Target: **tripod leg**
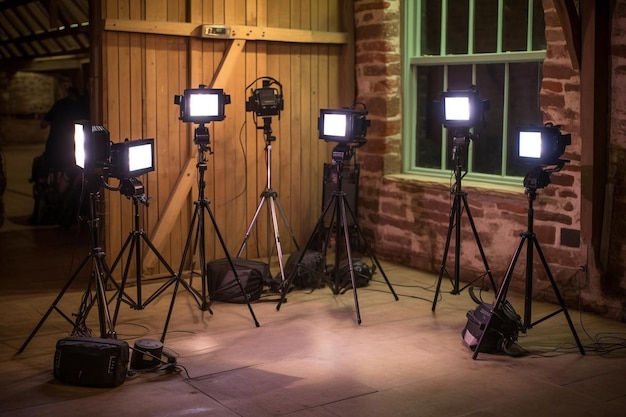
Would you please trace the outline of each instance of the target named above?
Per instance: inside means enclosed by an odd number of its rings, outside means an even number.
[[[245,290],[237,273],[236,268],[230,256],[228,251],[224,240],[219,230],[214,216],[209,206],[206,205],[207,212],[208,212],[212,222],[216,234],[224,252],[232,271],[245,299],[247,305],[256,327],[260,326],[250,303],[246,295]]]
[[[354,272],[349,233],[346,212],[345,194],[341,194],[339,202],[339,214],[341,222],[337,226],[337,238],[336,236],[337,253],[339,253],[339,240],[340,226],[342,227],[344,236],[344,243],[347,256],[349,272],[353,290],[353,295],[355,306],[357,324],[361,325],[362,319],[361,321],[360,309],[358,299],[357,287]],[[335,261],[335,273],[339,275],[340,264],[338,258]]]
[[[196,201],[194,212],[190,224],[185,245],[182,256],[177,277],[177,282],[181,280],[181,283],[190,293],[200,308],[203,302],[200,295],[191,285],[191,277],[188,285],[182,278],[185,265],[191,246],[192,237],[195,236],[194,247],[194,253],[199,237],[199,229],[196,228],[199,216],[200,206]],[[176,298],[174,293],[172,299],[172,303],[170,310],[173,308],[173,304]],[[191,265],[191,274],[193,274],[194,265],[192,260]],[[211,310],[208,311],[212,314]],[[193,234],[195,229],[195,235]],[[191,256],[193,257],[193,252]]]
[[[180,277],[177,277],[174,286],[172,297],[164,325],[164,327],[160,341],[164,343],[168,328],[169,324],[172,314],[180,282],[183,282]]]
[[[206,310],[210,309],[211,302],[210,297],[210,293],[209,278],[207,273],[206,246],[206,234],[204,218],[204,212],[201,208],[198,221],[199,241],[199,251],[200,273],[202,285],[201,284],[202,292],[201,298],[202,300],[201,309]],[[203,200],[201,206],[205,207],[210,211],[208,204],[208,200]]]
[[[477,231],[467,200],[467,195],[463,194],[462,198],[466,213],[467,213],[468,219],[471,226],[476,243],[480,253],[483,264],[485,268],[486,273],[490,280],[492,287],[495,292],[496,288],[496,284],[490,269]],[[467,287],[466,285],[463,289]]]
[[[537,324],[550,317],[562,311],[565,316],[572,334],[576,342],[578,348],[581,354],[585,356],[585,352],[574,326],[566,306],[550,270],[547,262],[536,238],[533,236],[531,240],[540,258],[547,276],[548,277],[556,297],[560,305],[561,309],[532,324],[533,325]]]
[[[106,281],[111,277],[109,268],[105,265],[104,254],[100,254],[94,263],[94,270],[92,275],[95,280],[96,297],[98,306],[99,318],[100,334],[102,338],[115,337],[115,332],[108,307],[108,304],[106,299],[105,288]]]
[[[515,252],[506,272],[493,304],[492,311],[480,337],[473,354],[473,359],[477,359],[481,347],[485,336],[491,328],[491,324],[494,310],[500,306],[505,301],[509,286],[510,286],[510,281],[513,275],[514,269],[525,242],[527,238],[526,234],[522,234],[522,237]]]
[[[155,255],[160,262],[166,269],[170,275],[174,280],[179,279],[176,273],[167,262],[162,255],[148,238],[145,233],[141,233],[140,235],[143,240],[148,247]],[[146,300],[141,307],[144,308],[160,295],[166,289],[175,281],[170,280],[165,283],[150,296]]]
[[[437,282],[435,294],[431,309],[433,312],[435,311],[437,302],[444,273],[447,275],[446,266],[446,262],[450,245],[450,242],[453,228],[455,223],[455,218],[458,223],[459,219],[457,217],[457,212],[456,208],[458,203],[455,195],[455,200],[452,208],[449,215],[449,223],[442,261],[440,271]],[[458,247],[458,241],[457,244]]]
[[[359,224],[357,219],[348,202],[345,200],[345,205],[351,217],[356,228],[358,234],[363,242],[365,246],[366,251],[369,257],[373,260],[384,279],[390,291],[394,297],[397,302],[399,299],[386,274],[381,264],[380,263]]]
[[[81,263],[76,271],[70,278],[63,287],[46,312],[30,334],[26,340],[18,350],[18,354],[23,352],[47,319],[53,310],[58,311],[69,323],[74,324],[74,322],[70,319],[57,308],[57,305],[64,295],[69,288],[77,278],[90,259],[92,259],[88,255]]]
[[[165,320],[163,332],[160,340],[163,344],[167,333],[179,287],[180,284],[186,284],[182,278],[182,274],[190,247],[194,229],[198,216],[199,204],[196,204],[192,217],[185,244],[177,277],[174,287],[172,297]],[[198,304],[200,304],[200,300],[198,300],[197,295],[189,285],[188,289]]]
[[[237,257],[241,257],[242,254],[249,238],[251,234],[251,232],[257,220],[264,203],[265,203],[265,196],[262,196],[258,205],[256,211],[250,224],[246,232],[244,239],[240,248],[236,256]]]
[[[284,280],[285,275],[284,270],[283,255],[278,226],[277,220],[275,203],[273,198],[270,198],[270,211],[274,232],[274,236],[276,247],[279,264],[280,273]]]
[[[126,286],[128,275],[130,268],[130,262],[132,258],[133,253],[137,246],[137,242],[134,234],[129,235],[130,241],[130,246],[127,260],[124,268],[120,285],[116,287],[118,287],[116,295],[117,295],[117,299],[116,306],[114,312],[113,319],[113,323],[116,323],[120,308],[122,300],[126,295],[124,291]],[[129,298],[131,297],[126,297],[130,299],[128,301],[132,308],[136,308],[138,305]],[[117,262],[122,254],[124,253],[125,247],[123,247],[121,252],[116,261]],[[115,282],[113,279],[110,281]],[[139,282],[136,284],[139,285]]]
[[[295,246],[296,250],[300,249],[296,239],[295,234],[287,219],[287,217],[278,199],[277,195],[274,200],[279,211],[283,221],[287,228],[290,234],[292,240]]]
[[[285,279],[282,284],[281,296],[275,310],[279,311],[281,306],[285,301],[286,295],[292,282],[298,272],[298,269],[306,253],[312,246],[317,235],[323,226],[325,217],[332,206],[336,211],[335,199],[330,198],[323,210],[321,215],[318,219],[315,227],[300,255],[296,263],[296,267],[286,279]],[[322,253],[324,257],[324,263],[326,258],[325,249]],[[326,239],[328,242],[328,237]]]

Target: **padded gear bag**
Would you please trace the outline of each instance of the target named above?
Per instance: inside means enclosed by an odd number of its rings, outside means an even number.
[[[55,378],[67,384],[90,387],[114,387],[120,385],[125,381],[129,360],[129,346],[126,341],[121,340],[87,337],[70,337],[58,340],[54,357],[53,372]]]
[[[481,336],[485,331],[491,316],[491,322],[483,339],[479,352],[491,353],[504,352],[515,357],[518,353],[508,348],[514,345],[518,338],[518,331],[523,328],[520,316],[516,313],[512,305],[508,301],[504,301],[503,305],[495,310],[491,304],[483,302],[478,305],[476,309],[467,313],[467,323],[462,332],[462,338],[465,343],[470,349],[475,350],[480,340]]]
[[[245,303],[248,301],[255,301],[259,299],[266,283],[271,280],[269,265],[263,262],[238,258],[231,258],[238,278],[244,289],[243,293],[237,281],[235,275],[227,258],[217,260],[207,263],[207,273],[209,281],[209,290],[211,301],[220,301],[234,303]]]
[[[308,250],[303,254],[302,250],[298,250],[289,256],[284,266],[285,279],[292,279],[291,284],[297,288],[320,288],[324,286],[322,282],[325,278],[324,271],[325,273],[324,257],[321,252],[313,250]],[[282,281],[280,272],[275,279],[278,281]]]

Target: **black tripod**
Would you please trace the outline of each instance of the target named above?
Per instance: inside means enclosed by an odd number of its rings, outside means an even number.
[[[139,208],[139,203],[148,206],[148,204],[145,194],[129,196],[133,200],[134,213],[134,230],[130,232],[118,255],[115,259],[111,267],[111,272],[113,272],[128,248],[128,253],[122,275],[121,281],[119,285],[113,280],[112,281],[117,288],[117,302],[112,322],[116,323],[121,303],[123,302],[129,305],[131,309],[142,310],[156,298],[177,279],[177,275],[149,239],[144,230],[140,227]],[[160,262],[166,269],[172,279],[165,283],[144,301],[142,299],[142,273],[143,267],[141,246],[142,242],[154,253]],[[136,300],[133,300],[125,291],[127,280],[131,267],[131,263],[134,259],[136,286]]]
[[[584,349],[581,343],[567,309],[550,270],[533,229],[534,211],[533,206],[533,202],[536,198],[536,186],[526,187],[525,192],[528,196],[528,231],[521,233],[521,239],[508,268],[502,282],[493,305],[494,310],[499,310],[505,301],[510,283],[516,263],[521,252],[525,242],[527,243],[526,262],[526,278],[524,312],[523,323],[524,331],[552,317],[561,312],[563,312],[581,354],[585,355]],[[533,272],[533,249],[536,249],[541,261],[546,274],[550,282],[556,297],[560,305],[560,309],[532,323],[531,321]],[[473,355],[473,359],[477,358],[485,334],[487,334],[491,327],[493,314],[491,314],[487,322],[476,347]]]
[[[116,338],[114,323],[111,319],[106,298],[106,287],[107,281],[111,276],[110,271],[105,262],[105,254],[100,246],[99,225],[99,219],[96,214],[99,200],[99,190],[90,192],[90,215],[88,223],[91,237],[91,248],[89,253],[81,263],[78,268],[64,286],[47,311],[18,351],[18,353],[22,353],[52,312],[56,311],[73,326],[72,335],[91,335],[86,323],[86,319],[94,304],[97,303],[100,338]],[[75,319],[70,318],[57,306],[63,296],[90,261],[92,267],[87,288],[82,298],[78,312],[74,315]]]
[[[361,238],[366,252],[375,264],[382,275],[396,301],[399,299],[359,225],[353,211],[349,206],[346,195],[342,188],[343,162],[352,158],[354,151],[349,145],[339,144],[333,151],[333,165],[336,169],[337,181],[337,187],[323,210],[314,230],[297,262],[297,266],[283,284],[281,290],[281,297],[276,309],[279,310],[283,302],[291,284],[297,273],[306,252],[312,248],[323,228],[326,215],[332,207],[332,213],[330,225],[328,230],[335,230],[335,252],[334,285],[330,286],[334,294],[339,294],[341,290],[340,269],[341,249],[345,249],[353,292],[356,314],[357,324],[361,324],[361,318],[351,250],[347,213],[349,213],[358,236]],[[325,240],[323,255],[326,258],[326,250],[330,237],[330,232]]]
[[[444,273],[448,276],[453,286],[451,294],[458,294],[478,280],[488,275],[492,286],[495,291],[496,285],[484,253],[467,200],[467,193],[462,190],[462,160],[469,144],[470,137],[469,132],[461,136],[455,135],[453,139],[452,158],[455,162],[455,184],[451,192],[454,196],[454,200],[449,217],[449,225],[444,252],[432,307],[432,311],[435,311],[440,291],[441,284]],[[460,263],[461,241],[461,216],[464,209],[466,213],[478,248],[485,268],[486,273],[479,276],[461,288],[460,287]],[[446,263],[453,229],[455,232],[455,251],[454,278],[450,277],[446,269]]]
[[[265,203],[268,203],[268,231],[273,226],[274,237],[280,269],[280,276],[285,280],[283,257],[276,212],[277,207],[284,223],[288,229],[297,251],[299,247],[294,235],[293,231],[287,220],[286,214],[280,204],[277,192],[271,189],[271,160],[272,142],[277,139],[272,135],[271,124],[271,117],[263,117],[264,124],[263,127],[266,145],[267,184],[266,188],[261,194],[260,201],[250,225],[246,233],[242,244],[238,252],[237,257],[241,256],[262,208]],[[269,265],[271,260],[270,240],[270,236],[268,232],[267,252],[268,260]]]
[[[206,250],[205,211],[209,214],[214,230],[224,252],[237,283],[240,288],[256,327],[260,326],[248,299],[245,295],[245,290],[240,280],[234,264],[218,227],[213,213],[210,207],[210,202],[205,196],[206,183],[204,177],[207,167],[205,152],[211,153],[210,142],[210,137],[208,129],[203,123],[194,130],[194,142],[198,147],[198,161],[197,165],[198,175],[198,198],[194,203],[195,207],[185,245],[172,297],[161,340],[164,341],[176,298],[178,287],[181,282],[191,293],[202,311],[209,311],[212,315],[209,287],[209,278],[207,273]],[[200,267],[201,292],[192,287],[192,278],[195,273],[195,263],[194,254],[198,252]],[[193,237],[195,236],[190,265],[190,280],[189,285],[181,279]]]

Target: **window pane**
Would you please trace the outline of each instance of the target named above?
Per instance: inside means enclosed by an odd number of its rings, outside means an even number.
[[[485,64],[483,65],[476,65],[476,86],[481,98],[489,101],[489,109],[485,113],[485,126],[478,131],[479,135],[473,143],[473,172],[501,175],[502,155],[502,129],[504,92],[504,64]]]
[[[529,165],[518,158],[518,131],[520,127],[537,126],[542,126],[542,115],[539,104],[539,95],[541,86],[542,74],[542,63],[532,62],[534,63],[524,63],[510,64],[509,103],[508,147],[507,164],[507,175],[516,176],[525,176],[530,169]]]
[[[451,65],[447,67],[448,73],[448,90],[466,90],[471,89],[472,85],[472,65]]]
[[[456,0],[449,3],[448,9],[447,32],[447,43],[446,54],[468,54],[468,21],[469,11],[468,0]]]
[[[518,131],[521,126],[542,125],[542,115],[538,102],[542,76],[542,62],[508,63],[506,51],[546,50],[545,27],[542,0],[422,0],[407,2],[411,15],[416,13],[415,7],[419,4],[420,32],[416,40],[420,47],[420,55],[464,55],[463,65],[446,63],[445,56],[439,65],[418,64],[410,69],[416,78],[410,82],[414,89],[415,101],[405,108],[405,116],[414,120],[415,132],[410,132],[416,142],[411,145],[411,166],[417,168],[439,169],[443,172],[453,169],[451,140],[456,132],[443,128],[439,101],[441,92],[445,90],[468,90],[474,83],[482,99],[489,101],[489,109],[485,111],[485,125],[474,131],[477,135],[470,147],[471,163],[463,162],[468,171],[500,177],[523,177],[531,169],[518,156]],[[487,61],[479,55],[495,53],[502,57],[502,61],[494,62],[492,57]],[[473,21],[469,24],[470,4],[473,8]],[[528,9],[532,5],[532,22],[528,21]],[[502,50],[498,49],[500,39]],[[468,33],[471,26],[473,33]]]
[[[474,45],[474,53],[492,53],[497,51],[498,5],[498,0],[475,0]]]
[[[544,12],[542,2],[538,0],[534,0],[533,7],[532,49],[535,50],[542,50],[546,49],[545,31],[545,27]]]
[[[527,51],[528,15],[528,1],[515,0],[517,1],[504,1],[503,28],[503,51]]]
[[[421,19],[422,28],[421,39],[421,51],[422,55],[440,55],[441,37],[441,0],[425,0],[422,2]]]
[[[420,167],[441,169],[441,136],[442,128],[438,102],[443,86],[443,66],[428,66],[418,68],[417,75],[418,80],[417,105],[413,111],[417,120],[416,138],[417,142],[415,159],[415,165]]]

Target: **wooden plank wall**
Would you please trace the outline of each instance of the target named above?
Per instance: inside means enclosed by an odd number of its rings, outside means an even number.
[[[157,229],[165,238],[159,239],[157,249],[176,271],[179,265],[197,197],[197,173],[194,165],[199,151],[193,142],[195,125],[178,121],[179,109],[173,102],[174,96],[202,84],[210,85],[228,48],[237,41],[188,36],[107,30],[106,20],[114,19],[135,21],[238,25],[334,32],[351,31],[352,16],[345,16],[351,2],[342,0],[102,0],[104,24],[102,55],[102,122],[110,132],[112,141],[154,137],[156,144],[156,171],[140,177],[150,198],[148,207],[140,205],[141,226],[150,238]],[[217,223],[232,257],[238,252],[267,183],[266,156],[263,131],[256,128],[251,113],[244,110],[251,91],[245,87],[259,77],[269,76],[281,81],[286,106],[279,119],[273,116],[271,128],[277,139],[272,145],[272,187],[278,194],[280,203],[300,245],[304,246],[321,212],[323,162],[329,162],[332,146],[317,139],[317,120],[319,109],[349,106],[354,98],[354,84],[345,82],[345,73],[354,74],[354,67],[346,67],[345,53],[350,46],[342,44],[293,43],[287,38],[282,41],[244,41],[243,52],[231,73],[221,75],[224,85],[213,85],[231,95],[231,104],[226,106],[226,120],[209,124],[213,154],[207,155],[206,194]],[[111,263],[133,229],[133,203],[119,193],[106,191],[105,233],[107,257]],[[274,244],[272,230],[267,228],[267,216],[264,208],[248,241],[245,257],[264,257]],[[164,226],[163,221],[179,181],[189,180],[191,174],[196,187],[184,195],[184,203],[172,222]],[[207,259],[224,257],[210,220],[207,215]],[[286,226],[278,220],[284,254],[290,253],[295,249]],[[193,169],[184,176],[185,166]],[[164,272],[162,268],[147,272]]]

